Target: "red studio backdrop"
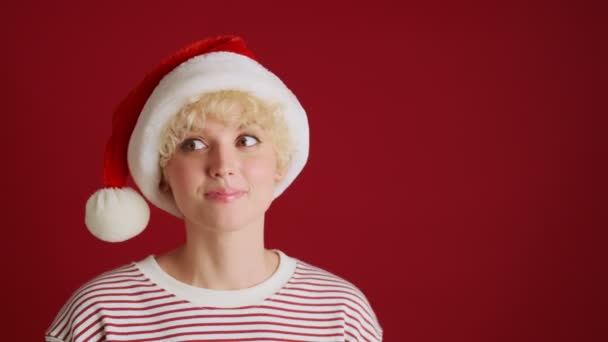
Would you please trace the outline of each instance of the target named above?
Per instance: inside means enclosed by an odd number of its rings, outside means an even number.
[[[154,207],[148,230],[128,242],[113,245],[96,240],[83,225],[86,198],[101,186],[103,149],[110,133],[112,111],[129,90],[160,60],[186,43],[214,34],[241,34],[261,62],[285,81],[307,110],[311,129],[310,159],[301,176],[272,206],[266,217],[266,244],[352,281],[366,294],[384,329],[384,341],[607,341],[606,196],[606,69],[607,53],[605,15],[600,5],[581,1],[502,3],[376,1],[357,4],[353,2],[167,2],[23,1],[1,5],[4,124],[3,215],[8,236],[3,247],[4,341],[39,341],[61,307],[76,288],[103,271],[176,247],[185,239],[180,222]]]

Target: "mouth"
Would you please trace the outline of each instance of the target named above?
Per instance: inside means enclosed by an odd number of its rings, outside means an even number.
[[[237,200],[247,193],[246,191],[234,190],[222,190],[218,191],[212,191],[205,193],[205,198],[210,200],[224,203],[228,203],[233,202]]]

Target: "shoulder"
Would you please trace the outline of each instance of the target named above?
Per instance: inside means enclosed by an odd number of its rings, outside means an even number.
[[[113,296],[118,296],[126,290],[146,281],[144,276],[137,267],[135,263],[131,262],[104,272],[98,275],[86,282],[75,290],[62,307],[51,324],[45,332],[47,341],[70,341],[88,333],[92,328],[96,328],[97,319],[100,314],[100,307]]]
[[[337,301],[343,309],[343,313],[346,325],[351,329],[351,336],[359,340],[382,341],[383,330],[368,298],[354,283],[338,275],[320,267],[311,264],[298,259],[297,262],[295,272],[288,286],[289,289],[295,290],[299,290],[310,293],[314,293],[315,297],[333,303]]]

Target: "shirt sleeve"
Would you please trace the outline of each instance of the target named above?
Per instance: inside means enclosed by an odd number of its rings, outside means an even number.
[[[78,307],[79,292],[77,289],[64,304],[59,311],[52,322],[48,327],[45,333],[45,342],[70,342],[73,340],[72,335],[72,323],[75,316],[75,312]]]
[[[349,303],[348,308],[345,313],[346,317],[345,327],[346,341],[359,342],[381,342],[383,338],[383,329],[368,299],[359,289],[355,287],[359,295],[357,301]]]

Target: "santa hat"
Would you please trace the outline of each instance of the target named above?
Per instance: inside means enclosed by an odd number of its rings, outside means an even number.
[[[159,163],[159,141],[166,124],[191,98],[204,93],[227,89],[247,91],[262,99],[282,106],[289,133],[294,145],[291,162],[284,178],[275,188],[274,198],[280,195],[292,182],[304,167],[308,156],[309,133],[306,113],[295,96],[279,78],[256,61],[255,57],[240,37],[226,35],[197,41],[183,48],[167,58],[148,74],[139,85],[132,90],[116,109],[112,122],[112,134],[105,151],[103,174],[104,188],[95,192],[86,203],[85,223],[90,232],[99,239],[110,242],[119,242],[132,238],[144,230],[149,221],[150,211],[145,199],[135,190],[126,186],[129,173],[145,198],[158,207],[178,217],[183,217],[170,194],[159,189],[161,174]]]

